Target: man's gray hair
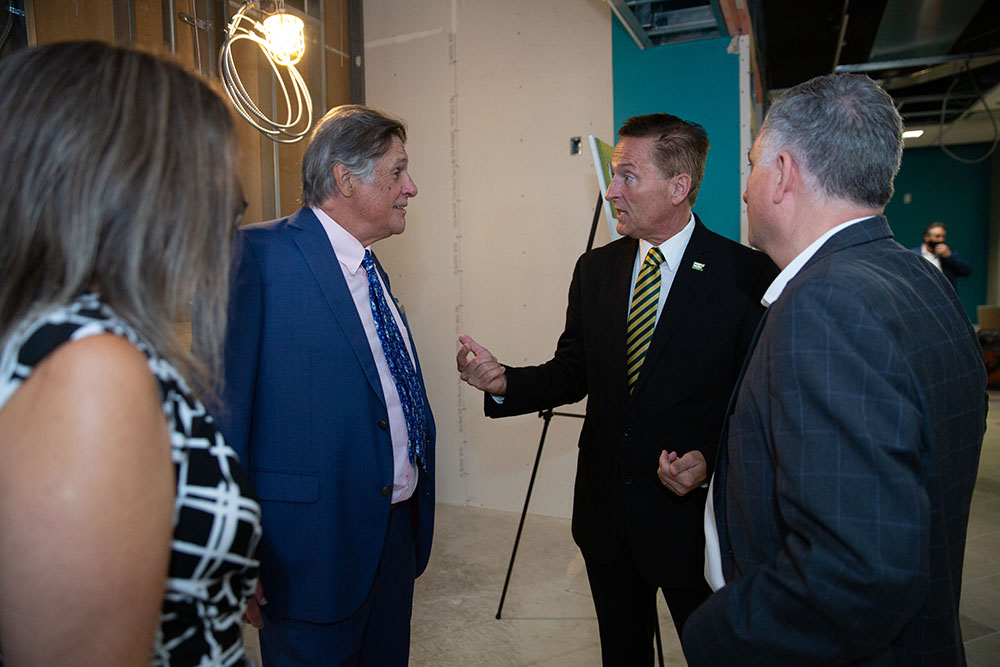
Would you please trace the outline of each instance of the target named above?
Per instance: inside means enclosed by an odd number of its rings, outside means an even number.
[[[761,128],[761,164],[771,164],[780,150],[787,150],[799,164],[805,167],[807,180],[826,197],[874,208],[883,208],[893,196],[893,180],[899,168],[902,152],[902,121],[890,95],[865,75],[825,75],[811,79],[788,90],[772,104]]]
[[[398,137],[402,142],[406,142],[406,129],[403,121],[375,109],[360,105],[343,105],[329,110],[314,129],[302,160],[303,205],[317,207],[338,191],[333,169],[335,164],[342,162],[349,172],[360,177],[363,182],[369,183],[373,181],[375,162],[388,151],[394,137]]]

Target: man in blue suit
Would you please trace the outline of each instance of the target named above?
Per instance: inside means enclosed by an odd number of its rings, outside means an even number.
[[[407,201],[418,192],[409,174],[403,122],[372,109],[352,104],[330,110],[317,126],[303,157],[303,208],[286,218],[242,228],[231,302],[221,429],[251,475],[261,500],[265,533],[260,549],[262,590],[247,615],[259,627],[264,665],[407,665],[414,578],[426,568],[431,544],[434,506],[434,424],[402,307],[390,296],[389,281],[369,249],[374,242],[404,232]]]
[[[689,665],[965,665],[959,618],[959,600],[966,533],[986,416],[985,372],[977,339],[955,293],[939,270],[895,242],[882,210],[891,197],[902,151],[901,120],[890,97],[867,77],[827,75],[793,87],[772,105],[749,156],[752,170],[746,186],[751,242],[765,251],[782,270],[763,298],[768,308],[730,404],[710,496],[715,511],[706,511],[707,573],[716,592],[689,618],[681,639]]]

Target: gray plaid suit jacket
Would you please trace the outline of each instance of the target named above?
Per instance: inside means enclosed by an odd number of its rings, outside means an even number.
[[[716,469],[714,501],[727,583],[687,621],[682,642],[690,665],[959,665],[965,663],[959,620],[959,598],[966,531],[985,425],[986,401],[984,364],[975,334],[955,294],[939,270],[895,242],[884,217],[874,217],[851,226],[830,238],[789,284],[767,314],[732,402]]]

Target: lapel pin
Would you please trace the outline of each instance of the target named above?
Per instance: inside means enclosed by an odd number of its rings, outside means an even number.
[[[695,261],[694,263],[693,261],[691,268],[697,271],[703,271],[705,266],[705,264],[700,262]]]

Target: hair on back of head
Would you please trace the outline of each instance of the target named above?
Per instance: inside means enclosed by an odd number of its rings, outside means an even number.
[[[760,162],[769,165],[781,150],[786,150],[806,168],[807,176],[826,197],[880,210],[889,202],[893,193],[893,183],[902,155],[902,121],[890,95],[867,76],[852,74],[819,76],[790,88],[770,106],[760,131],[762,146]]]
[[[233,237],[233,215],[241,198],[236,167],[233,121],[224,99],[201,78],[172,61],[140,51],[98,42],[64,42],[20,50],[0,60],[0,114],[7,127],[0,137],[0,224],[5,241],[0,246],[0,340],[5,340],[21,320],[93,290],[192,381],[196,389],[210,396],[220,372]],[[175,322],[185,315],[193,294],[200,335],[196,357],[176,334]]]
[[[405,143],[406,139],[406,128],[403,121],[376,109],[361,105],[342,105],[328,111],[314,128],[302,160],[303,205],[318,207],[332,195],[339,191],[333,173],[333,165],[343,163],[350,173],[356,174],[365,182],[370,183],[374,176],[375,162],[391,148],[393,137]]]
[[[630,117],[617,132],[621,137],[652,138],[656,140],[653,158],[663,177],[669,178],[685,172],[691,179],[691,188],[687,199],[690,205],[694,206],[704,175],[706,162],[710,144],[707,133],[701,125],[664,113],[657,113]]]

